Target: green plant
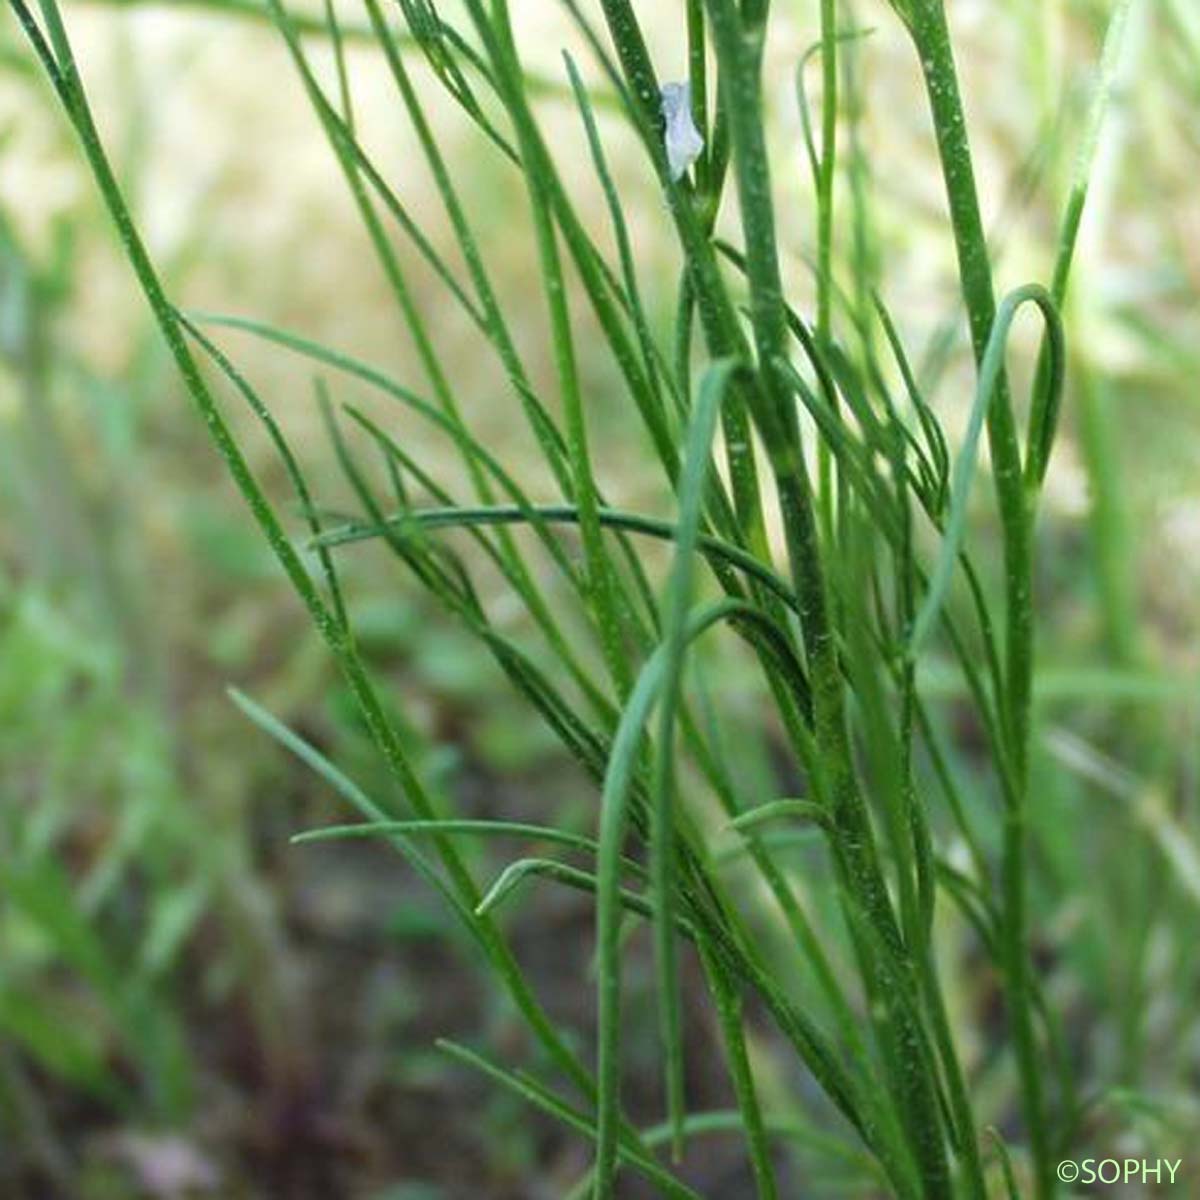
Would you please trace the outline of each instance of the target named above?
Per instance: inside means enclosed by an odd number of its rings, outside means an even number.
[[[20,1046],[34,1066],[86,1094],[123,1107],[139,1092],[148,1112],[177,1118],[191,1104],[192,1068],[164,978],[205,897],[205,879],[191,871],[170,886],[150,877],[143,921],[128,921],[120,899],[132,863],[152,845],[162,866],[175,861],[180,810],[159,704],[128,704],[130,696],[153,685],[145,673],[136,683],[124,677],[123,637],[132,636],[120,569],[112,562],[88,562],[95,593],[89,623],[60,594],[70,563],[97,549],[101,515],[87,505],[79,480],[72,474],[60,407],[54,321],[69,286],[69,237],[62,237],[52,266],[36,266],[0,213],[0,365],[20,400],[6,433],[4,500],[17,528],[40,528],[41,537],[29,540],[24,561],[5,561],[0,578],[0,750],[7,766],[0,798],[0,932],[6,965],[0,981],[0,1024],[6,1045],[0,1064],[0,1130],[19,1149],[6,1156],[15,1172],[24,1157],[40,1158],[51,1171],[62,1171],[64,1154],[37,1090],[10,1046]],[[85,848],[101,829],[109,833],[103,851],[92,856]],[[100,386],[77,364],[80,392]],[[124,1080],[108,1068],[117,1059],[130,1066]],[[77,861],[77,881],[67,864]]]
[[[184,727],[179,672],[167,653],[147,563],[149,540],[138,496],[148,489],[152,412],[164,363],[153,329],[145,330],[120,370],[99,371],[68,333],[90,215],[85,207],[56,220],[50,252],[35,253],[0,210],[0,393],[5,401],[0,500],[6,533],[0,569],[0,938],[4,966],[0,974],[0,1189],[15,1195],[31,1177],[66,1195],[104,1153],[68,1125],[73,1111],[96,1113],[95,1124],[186,1128],[195,1117],[205,1068],[188,1022],[196,1010],[183,979],[199,969],[195,933],[206,925],[222,944],[205,968],[253,997],[255,1025],[273,1081],[293,1070],[296,1054],[278,1033],[289,1017],[279,933],[258,881],[247,872],[239,824],[197,807],[189,777],[197,730]]]
[[[630,0],[602,0],[606,36],[575,0],[563,4],[597,66],[616,129],[641,143],[680,255],[680,280],[671,337],[661,342],[620,186],[608,163],[594,93],[570,56],[564,72],[592,162],[618,255],[612,266],[560,166],[537,104],[547,84],[527,74],[505,0],[463,0],[459,28],[424,0],[400,0],[407,31],[401,38],[376,0],[365,0],[371,40],[383,56],[441,198],[467,282],[413,220],[359,138],[342,28],[325,8],[339,85],[323,89],[296,20],[275,0],[268,5],[384,269],[431,398],[341,353],[259,322],[181,314],[162,287],[99,138],[55,0],[40,0],[41,27],[22,0],[10,0],[83,147],[168,346],[237,486],[339,666],[401,798],[374,797],[251,700],[237,698],[251,719],[315,768],[367,821],[318,836],[385,836],[444,895],[573,1097],[458,1046],[446,1048],[595,1141],[594,1195],[611,1196],[622,1163],[671,1195],[694,1194],[653,1152],[726,1122],[743,1131],[760,1195],[780,1194],[770,1139],[795,1121],[765,1104],[748,1040],[785,1044],[814,1077],[842,1135],[857,1134],[868,1159],[833,1142],[854,1171],[901,1196],[987,1195],[989,1173],[967,1076],[951,1027],[933,924],[940,897],[958,908],[1003,977],[1034,1196],[1053,1193],[1055,1153],[1078,1118],[1054,1016],[1031,967],[1027,910],[1034,647],[1033,530],[1059,419],[1065,355],[1060,318],[1087,180],[1086,158],[1066,216],[1052,288],[1028,285],[997,302],[943,0],[893,0],[919,54],[937,140],[977,376],[967,436],[955,462],[891,316],[856,258],[856,293],[840,305],[834,259],[838,52],[854,53],[831,1],[821,4],[824,105],[821,146],[809,145],[817,205],[817,319],[812,329],[791,304],[781,262],[762,94],[769,7],[765,0],[690,0],[683,9],[694,116],[705,146],[692,178],[676,176],[662,140],[660,76]],[[335,557],[358,541],[380,541],[485,648],[602,788],[597,836],[445,816],[424,785],[359,647]],[[470,213],[405,56],[414,54],[525,188],[536,276],[547,315],[555,403],[524,361]],[[520,885],[541,878],[596,893],[598,1031],[594,1071],[538,1003],[493,910]],[[559,494],[542,505],[478,436],[390,236],[395,223],[493,350]],[[350,517],[315,492],[266,403],[212,339],[218,327],[246,330],[312,361],[331,440],[360,511]],[[622,968],[632,920],[652,923],[668,1129],[642,1133],[623,1112],[620,1093]],[[781,735],[803,781],[803,799],[770,795],[729,749],[705,633],[728,625],[759,668],[773,714],[756,732]],[[611,505],[600,483],[603,445],[580,366],[585,335],[632,404],[676,515],[665,521]],[[963,799],[917,673],[934,639],[960,672],[985,738],[1000,815]],[[710,990],[738,1109],[733,1117],[686,1111],[680,953],[692,946]],[[281,455],[307,527],[312,558],[298,549],[223,418],[206,363],[255,411]],[[328,375],[376,387],[445,435],[473,492],[469,501],[361,407],[334,408]],[[1001,598],[991,595],[964,535],[982,428],[987,428],[1003,557]],[[1027,302],[1044,316],[1044,343],[1022,439],[1003,361],[1012,323]],[[560,845],[565,856],[522,858],[486,892],[471,875],[456,840],[474,834]],[[486,562],[521,601],[528,622],[518,639],[492,619],[474,580]],[[819,834],[798,875],[781,830]],[[670,566],[659,589],[652,582],[648,539],[670,543]],[[728,825],[750,865],[733,870],[720,850]],[[855,233],[869,239],[870,215],[860,187],[853,190]],[[730,178],[738,196],[738,224],[717,229]],[[950,831],[968,848],[965,869],[943,852]],[[436,533],[465,529],[469,553]],[[776,523],[784,545],[782,570],[770,550]],[[1017,1186],[1005,1155],[992,1172]],[[1111,20],[1115,45],[1128,3]],[[579,530],[576,557],[563,526]]]

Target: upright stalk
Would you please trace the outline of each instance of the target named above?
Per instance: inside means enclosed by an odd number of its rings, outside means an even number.
[[[1012,769],[1013,788],[1005,819],[1002,869],[1004,922],[1002,951],[1008,1007],[1016,1048],[1025,1120],[1033,1157],[1037,1197],[1051,1196],[1055,1185],[1040,1073],[1041,1067],[1033,1025],[1027,932],[1026,884],[1029,735],[1033,638],[1031,525],[1017,432],[1007,380],[1001,372],[987,416],[987,429],[1004,544],[1006,607],[1006,659],[1002,713]],[[967,128],[943,0],[895,0],[918,51],[932,115],[955,241],[960,279],[977,366],[982,364],[997,311],[988,248],[979,204]]]
[[[836,33],[836,0],[821,0],[822,118],[821,148],[817,176],[817,214],[818,220],[816,333],[822,349],[828,349],[831,340],[833,231],[838,99],[838,47]],[[831,450],[823,438],[818,447],[819,490],[822,520],[827,541],[833,543],[833,467]]]
[[[848,732],[841,664],[831,614],[831,603],[795,406],[786,373],[788,328],[776,239],[770,177],[761,106],[761,68],[766,14],[756,21],[740,16],[732,0],[707,0],[727,111],[742,218],[758,378],[753,413],[767,447],[778,494],[811,675],[816,739],[827,757],[833,823],[837,830],[839,869],[844,872],[852,928],[861,925],[860,959],[870,989],[887,1010],[883,1025],[915,1158],[920,1167],[927,1197],[950,1196],[950,1182],[937,1094],[921,1054],[920,1034],[895,985],[895,969],[904,975],[907,954],[884,879],[867,811],[858,787]]]
[[[833,204],[835,183],[837,114],[838,110],[838,46],[836,34],[836,0],[821,0],[822,114],[822,131],[818,178],[818,226],[817,333],[827,340],[831,333],[832,289]]]

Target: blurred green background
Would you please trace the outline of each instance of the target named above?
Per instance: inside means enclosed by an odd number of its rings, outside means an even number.
[[[293,832],[346,818],[328,789],[245,720],[225,695],[231,684],[254,696],[362,781],[383,783],[347,698],[186,403],[74,148],[8,12],[0,16],[0,1196],[556,1197],[587,1163],[586,1148],[440,1060],[430,1046],[438,1034],[520,1046],[521,1032],[476,976],[472,955],[437,904],[386,850],[364,842],[293,848]],[[1188,0],[1138,3],[1095,179],[1068,321],[1072,360],[1065,435],[1050,478],[1040,554],[1043,743],[1038,761],[1039,953],[1085,1074],[1124,1081],[1110,1129],[1147,1129],[1156,1148],[1200,1125],[1186,1087],[1200,1061],[1190,1002],[1200,888],[1200,470],[1200,11]],[[411,353],[322,136],[271,30],[258,21],[166,4],[73,4],[67,15],[109,148],[175,296],[184,307],[259,316],[406,375]],[[346,561],[365,646],[429,780],[464,815],[589,821],[592,791],[484,657],[407,580],[367,554]],[[1002,288],[1045,274],[1107,5],[1086,0],[959,0],[952,7]],[[907,45],[884,3],[859,3],[862,69],[884,291],[954,427],[965,419],[970,377],[927,119]],[[584,1029],[591,1019],[589,903],[547,892],[512,913],[515,942],[556,1017]],[[816,35],[816,3],[779,3],[792,54],[770,69],[780,192],[794,216],[785,250],[802,307],[808,292],[811,212],[792,85],[793,64]],[[503,292],[520,297],[532,254],[518,183],[482,157],[449,116],[443,131]],[[464,395],[480,397],[469,419],[535,496],[541,469],[508,411],[488,403],[493,381],[462,317],[426,278],[421,298]],[[336,475],[306,372],[285,356],[231,335],[226,342],[281,418],[315,480]],[[438,238],[436,207],[373,53],[351,51],[360,114],[415,213]],[[583,365],[611,439],[598,450],[608,493],[635,508],[662,500],[624,438],[630,427],[605,363]],[[675,262],[655,239],[663,217],[632,146],[612,150],[625,194],[644,197],[638,252],[663,272],[649,306],[669,321]],[[997,989],[963,957],[956,999],[964,1038],[986,1060]],[[515,5],[532,58],[557,79],[567,24],[535,3]],[[736,1146],[714,1145],[693,1168],[705,1195],[751,1195]],[[551,378],[541,314],[529,305],[522,349]],[[663,59],[685,61],[670,4],[653,18]],[[283,485],[259,432],[237,414],[268,483]],[[657,1103],[653,1039],[632,1035],[645,1059],[646,1111]],[[724,1100],[701,1055],[695,1067],[699,1097]],[[1032,320],[1015,352],[1025,376],[1036,344]],[[969,771],[972,730],[960,727],[955,752]],[[1099,1024],[1088,994],[1110,997]],[[952,729],[957,696],[941,695]]]

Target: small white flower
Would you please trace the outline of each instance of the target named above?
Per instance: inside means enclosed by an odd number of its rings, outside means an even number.
[[[683,177],[704,148],[704,141],[695,125],[692,114],[690,81],[665,83],[661,88],[662,111],[665,122],[665,146],[672,179],[677,182]]]

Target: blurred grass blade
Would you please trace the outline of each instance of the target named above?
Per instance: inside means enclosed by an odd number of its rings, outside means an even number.
[[[676,716],[679,707],[688,619],[694,583],[696,553],[706,483],[721,405],[737,367],[732,361],[722,361],[709,368],[701,382],[691,413],[679,491],[679,516],[674,555],[663,607],[662,677],[659,696],[658,754],[655,760],[653,817],[651,825],[652,885],[655,909],[655,941],[661,1033],[666,1055],[666,1087],[670,1117],[677,1131],[673,1149],[677,1161],[683,1154],[683,1118],[685,1110],[682,1033],[679,994],[679,971],[674,936],[674,843],[676,832],[672,811],[675,794],[674,745]]]
[[[593,1140],[596,1135],[594,1124],[586,1115],[574,1109],[527,1075],[513,1073],[492,1063],[476,1052],[449,1040],[439,1039],[438,1046],[456,1060],[479,1071],[521,1097],[533,1106]],[[701,1200],[700,1196],[663,1169],[649,1156],[622,1141],[618,1151],[622,1158],[662,1191],[663,1195],[680,1200]]]

